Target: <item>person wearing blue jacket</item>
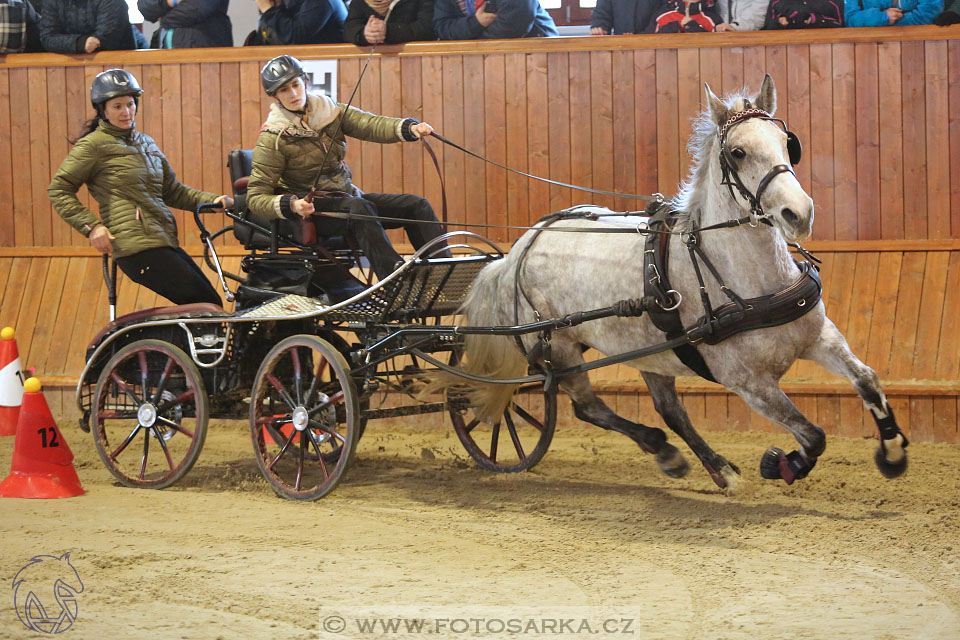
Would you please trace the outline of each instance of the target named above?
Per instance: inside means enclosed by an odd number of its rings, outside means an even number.
[[[944,0],[845,0],[844,13],[845,24],[849,27],[874,27],[895,25],[899,26],[932,24],[934,19],[942,10]]]
[[[528,37],[545,37],[558,35],[554,21],[536,0],[435,0],[434,9],[434,27],[440,40],[500,39]]]
[[[643,32],[649,22],[656,3],[652,0],[597,0],[596,4],[591,13],[591,22],[590,35],[638,34]]]
[[[343,27],[347,14],[347,8],[342,0],[255,0],[261,13],[256,36],[247,44],[272,45],[287,45],[337,43],[343,42]]]

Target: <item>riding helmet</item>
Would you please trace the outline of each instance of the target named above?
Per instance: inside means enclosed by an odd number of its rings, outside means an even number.
[[[287,55],[281,55],[270,60],[261,70],[261,80],[263,88],[268,95],[272,96],[285,84],[298,77],[303,77],[306,82],[306,74],[301,63],[297,58]]]
[[[91,102],[94,108],[98,108],[110,99],[121,96],[130,96],[139,97],[143,92],[136,78],[126,70],[120,69],[111,69],[98,74],[91,85]]]

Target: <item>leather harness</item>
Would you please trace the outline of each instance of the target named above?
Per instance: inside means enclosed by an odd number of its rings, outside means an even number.
[[[705,379],[716,382],[708,366],[695,345],[701,342],[712,345],[745,331],[782,325],[800,318],[814,308],[821,298],[822,286],[817,267],[810,261],[795,261],[802,274],[786,288],[774,294],[742,300],[726,287],[705,255],[691,248],[691,259],[700,282],[704,313],[692,326],[683,327],[678,309],[679,299],[670,287],[668,273],[670,227],[677,215],[667,204],[651,206],[648,210],[656,208],[648,223],[649,231],[645,242],[644,259],[644,297],[653,298],[658,303],[645,309],[655,326],[666,334],[667,340],[685,335],[688,342],[672,349],[681,362]],[[700,256],[731,301],[713,310],[706,294],[696,256]],[[696,233],[692,233],[683,240],[690,247],[698,242]]]

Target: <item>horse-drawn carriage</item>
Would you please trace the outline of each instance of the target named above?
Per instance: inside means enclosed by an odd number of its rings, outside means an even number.
[[[337,486],[369,419],[448,411],[459,439],[479,466],[496,471],[528,470],[544,456],[554,433],[558,388],[570,395],[577,417],[628,436],[655,458],[666,475],[683,476],[688,464],[662,431],[617,417],[591,390],[585,371],[617,362],[640,368],[664,422],[687,443],[719,487],[736,488],[738,468],[711,450],[693,428],[676,392],[673,377],[695,373],[720,382],[795,435],[801,448],[788,454],[771,447],[761,459],[761,475],[791,482],[807,475],[826,445],[822,430],[802,417],[776,384],[795,358],[807,358],[851,379],[877,421],[882,440],[875,461],[883,474],[893,478],[906,470],[906,444],[874,373],[853,356],[842,336],[824,315],[815,266],[791,258],[786,241],[809,235],[814,208],[790,168],[800,160],[800,142],[774,117],[775,94],[768,76],[758,97],[722,103],[709,92],[710,110],[695,123],[695,169],[680,195],[669,203],[656,198],[643,217],[585,206],[546,216],[516,243],[508,256],[489,240],[467,231],[449,233],[424,247],[376,285],[362,276],[363,257],[344,244],[319,245],[291,222],[258,220],[243,208],[243,182],[235,182],[236,207],[230,227],[209,235],[197,210],[194,217],[213,269],[235,311],[202,304],[141,311],[113,320],[91,343],[76,394],[83,428],[92,430],[99,455],[118,481],[128,486],[162,488],[179,480],[198,459],[210,419],[249,419],[256,464],[277,493],[293,499],[318,499]],[[243,276],[223,272],[213,246],[216,235],[232,232],[250,252],[242,261]],[[241,152],[230,159],[235,178],[249,171],[248,159]],[[588,347],[611,355],[589,363],[582,358]],[[384,394],[409,401],[373,407]],[[453,241],[454,257],[440,257],[442,241]],[[679,251],[690,254],[690,262],[666,257]],[[425,378],[432,393],[417,395]],[[450,323],[462,310],[466,324]]]

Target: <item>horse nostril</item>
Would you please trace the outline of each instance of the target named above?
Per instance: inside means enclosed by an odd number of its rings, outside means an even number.
[[[781,213],[782,216],[786,222],[792,226],[795,226],[799,220],[799,216],[795,212],[789,208],[784,208]]]

